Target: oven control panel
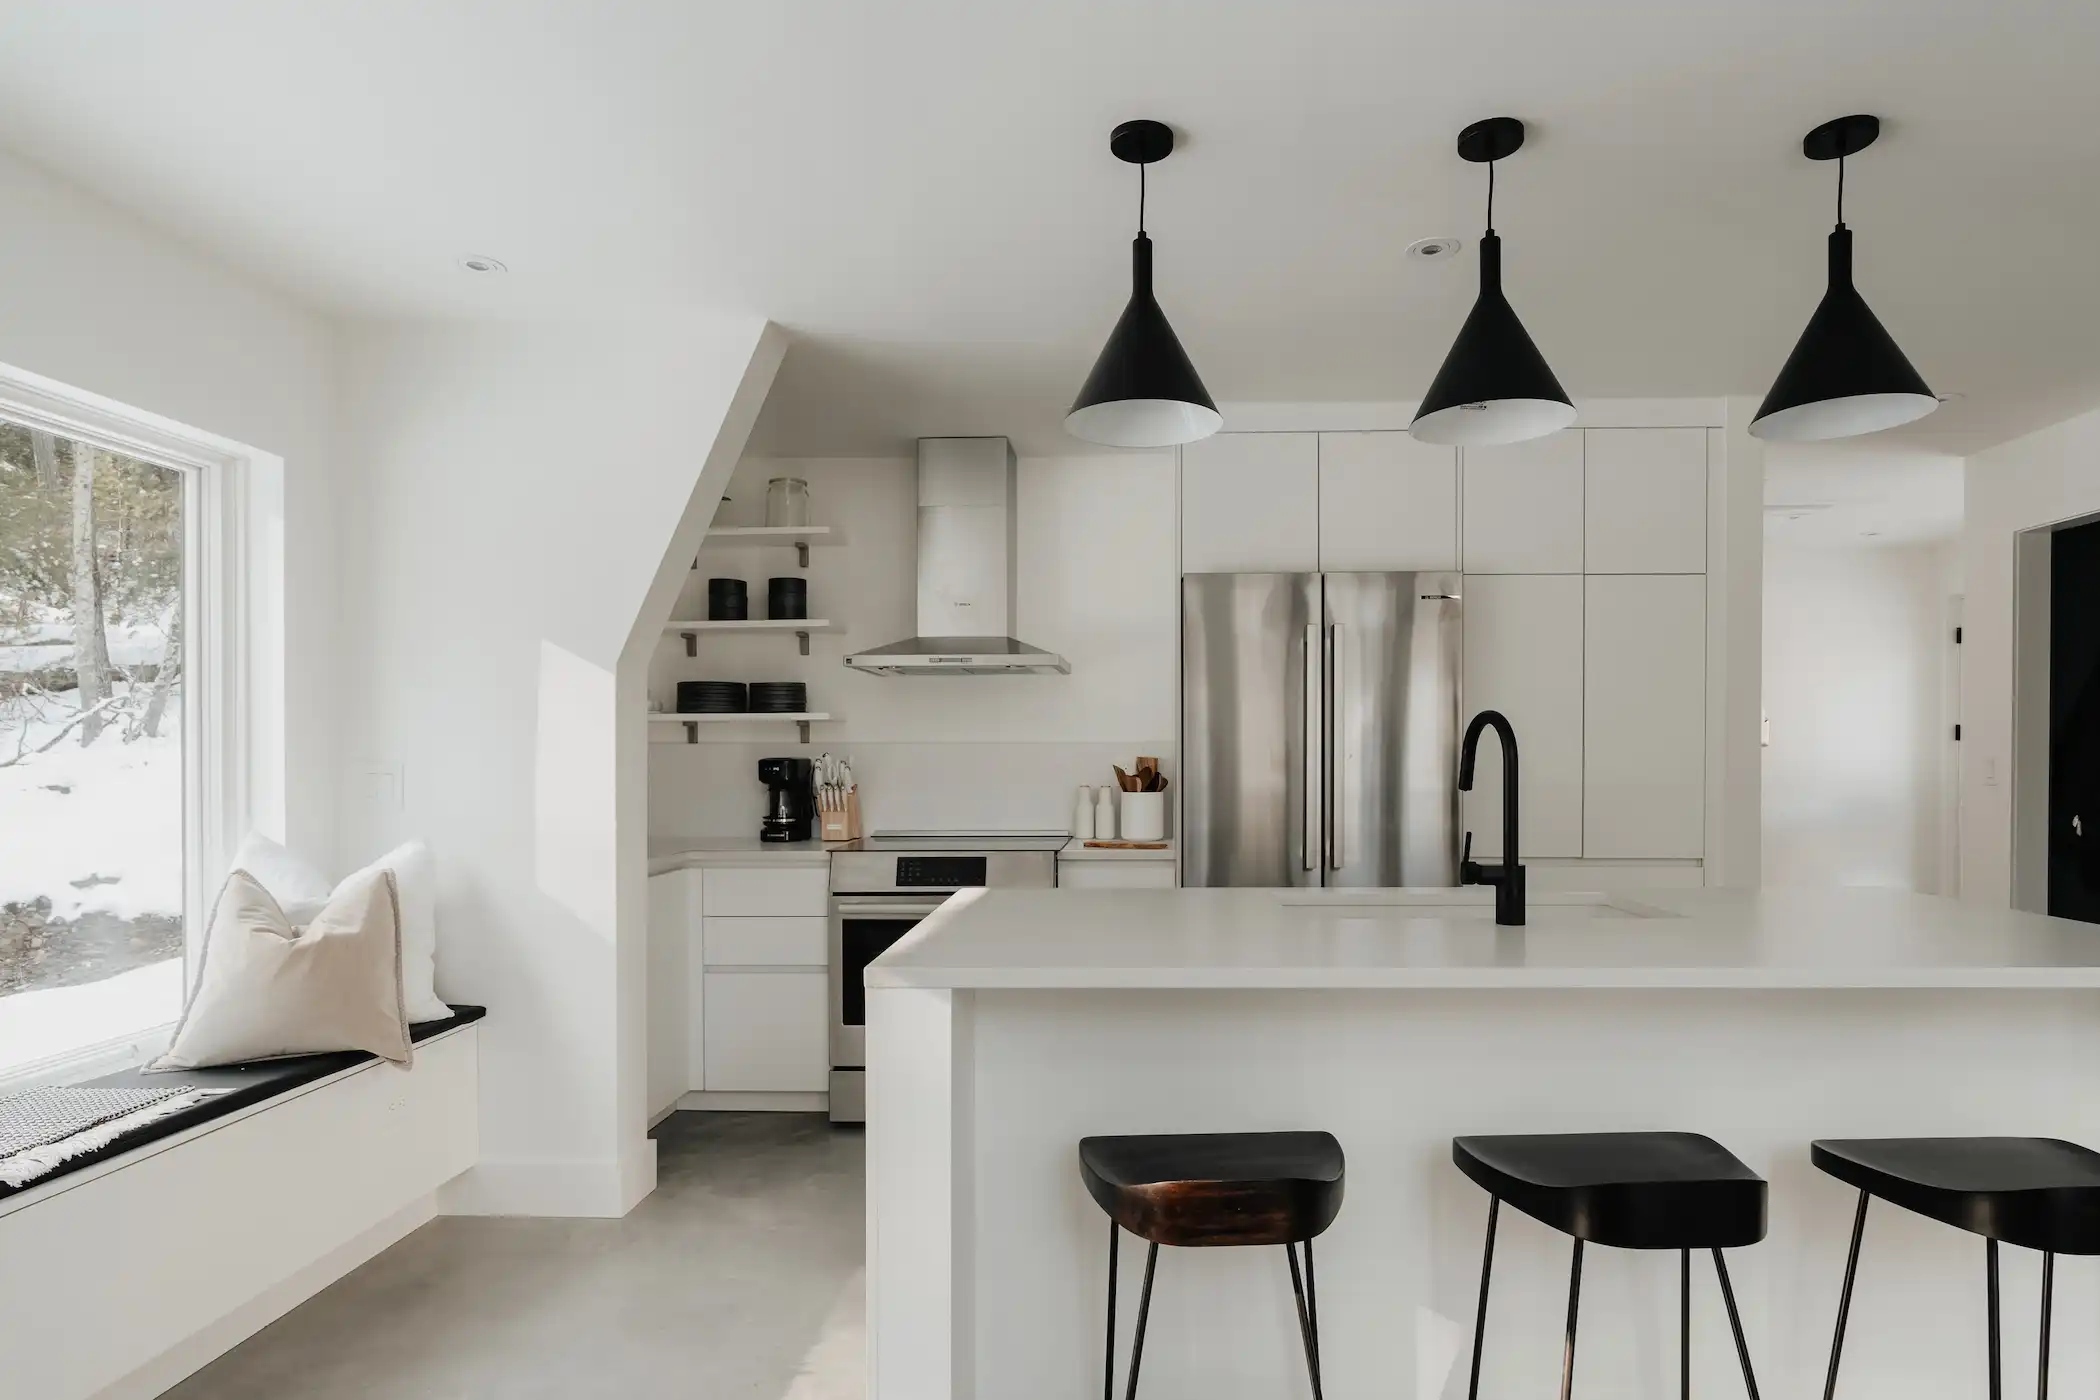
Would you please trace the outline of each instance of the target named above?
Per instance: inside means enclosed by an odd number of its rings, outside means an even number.
[[[982,856],[905,856],[896,858],[894,881],[899,889],[927,888],[946,889],[983,886],[987,883],[987,859]]]

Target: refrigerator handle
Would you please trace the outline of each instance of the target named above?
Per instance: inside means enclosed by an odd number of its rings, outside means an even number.
[[[1311,623],[1304,628],[1302,711],[1304,728],[1303,749],[1301,844],[1301,866],[1307,872],[1320,870],[1324,851],[1324,699],[1321,627]]]
[[[1340,871],[1345,863],[1341,814],[1343,804],[1337,798],[1341,780],[1339,731],[1337,723],[1341,638],[1340,624],[1330,624],[1326,630],[1323,686],[1325,693],[1323,715],[1325,780],[1324,785],[1323,826],[1328,870]]]

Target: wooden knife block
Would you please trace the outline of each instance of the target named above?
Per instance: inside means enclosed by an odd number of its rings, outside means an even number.
[[[817,814],[819,825],[819,839],[826,843],[857,840],[863,835],[857,786],[847,792],[844,808],[819,810]]]

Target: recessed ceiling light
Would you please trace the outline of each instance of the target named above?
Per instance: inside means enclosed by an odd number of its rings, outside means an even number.
[[[495,258],[483,255],[464,255],[457,259],[458,266],[464,270],[475,273],[502,273],[508,270],[506,263]]]
[[[1419,239],[1405,247],[1406,257],[1429,261],[1448,260],[1462,250],[1463,242],[1461,238],[1448,236]]]

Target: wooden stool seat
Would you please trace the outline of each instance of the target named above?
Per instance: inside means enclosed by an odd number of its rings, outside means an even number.
[[[1253,1133],[1087,1137],[1078,1145],[1082,1176],[1092,1197],[1119,1226],[1152,1243],[1176,1246],[1256,1246],[1289,1244],[1311,1239],[1326,1230],[1340,1210],[1344,1187],[1344,1155],[1338,1140],[1325,1132]]]

